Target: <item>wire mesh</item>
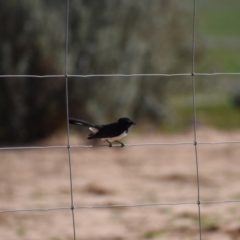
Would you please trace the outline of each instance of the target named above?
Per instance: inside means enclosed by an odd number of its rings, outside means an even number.
[[[68,153],[69,173],[70,202],[69,206],[58,207],[54,208],[40,208],[16,209],[0,210],[0,213],[18,212],[41,211],[48,211],[71,210],[72,215],[73,239],[77,240],[74,214],[76,209],[87,209],[124,208],[152,207],[161,206],[186,205],[197,205],[198,209],[199,237],[200,240],[202,239],[201,212],[201,204],[223,204],[236,202],[239,203],[240,201],[234,200],[225,200],[221,201],[217,200],[213,201],[202,201],[201,196],[199,178],[198,148],[198,145],[227,144],[239,144],[240,141],[227,141],[205,142],[198,142],[197,129],[197,119],[195,93],[195,76],[233,75],[240,75],[240,73],[234,73],[230,72],[226,73],[195,73],[195,39],[196,17],[197,8],[196,4],[197,0],[194,0],[192,29],[192,73],[183,73],[165,74],[161,73],[157,74],[106,74],[84,75],[72,75],[68,74],[68,50],[69,40],[68,42],[69,34],[69,0],[66,0],[66,25],[65,32],[66,30],[65,43],[65,75],[1,75],[0,78],[54,78],[64,78],[66,83],[66,105],[67,127],[67,145],[36,146],[12,147],[1,147],[0,151],[9,150],[45,149],[52,149],[67,148]],[[140,77],[144,76],[155,77],[163,76],[167,77],[188,76],[192,76],[192,104],[194,119],[193,126],[194,132],[192,141],[188,142],[165,143],[157,142],[153,142],[126,144],[125,147],[143,147],[154,146],[156,147],[166,145],[166,146],[181,145],[190,145],[194,146],[196,167],[197,188],[197,197],[196,201],[172,202],[144,203],[140,204],[134,203],[130,204],[104,205],[82,205],[78,206],[74,204],[74,197],[72,177],[72,172],[71,149],[74,148],[81,148],[104,147],[107,145],[70,145],[70,139],[69,126],[68,122],[69,116],[69,98],[68,81],[69,77],[74,78],[108,77],[133,77],[131,76]]]

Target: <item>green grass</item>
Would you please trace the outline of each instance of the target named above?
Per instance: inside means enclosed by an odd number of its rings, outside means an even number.
[[[240,36],[239,26],[240,18],[239,9],[223,9],[213,8],[213,9],[202,11],[202,13],[200,17],[203,18],[203,29],[205,34],[209,36]]]
[[[17,231],[18,236],[22,237],[26,235],[27,232],[25,228],[23,227],[19,227]]]
[[[239,12],[240,6],[240,1],[234,0],[229,1],[225,0],[217,1],[218,0],[212,1],[203,0],[198,3],[197,14],[197,30],[203,35],[206,40],[207,49],[205,51],[205,58],[203,62],[200,67],[198,65],[196,70],[202,72],[240,72],[240,49],[239,45],[240,31],[240,16]]]
[[[238,193],[236,193],[234,197],[234,199],[239,200],[240,200],[240,192]]]
[[[214,105],[208,104],[210,105],[201,106],[197,107],[197,116],[200,120],[201,121],[207,125],[213,126],[224,130],[232,130],[238,128],[240,128],[240,110],[233,106],[229,104]]]
[[[217,47],[213,47],[215,48],[208,49],[205,53],[205,58],[198,70],[205,72],[211,71],[211,69],[215,71],[224,72],[240,72],[240,48],[235,48]]]
[[[202,10],[211,9],[225,9],[227,10],[236,9],[240,8],[240,4],[239,0],[230,0],[232,1],[226,0],[210,0],[212,1],[206,0],[200,0],[202,1],[197,1],[197,5],[198,9]],[[184,0],[185,3],[188,4],[192,2],[192,0]]]
[[[202,0],[197,2],[196,14],[197,20],[196,31],[203,35],[206,47],[203,51],[203,61],[200,63],[196,62],[195,67],[195,72],[226,72],[233,73],[240,72],[240,13],[239,15],[240,4],[240,0],[215,0],[211,1],[207,0]],[[213,127],[224,130],[232,130],[240,128],[240,109],[233,106],[228,98],[223,100],[221,92],[213,88],[214,94],[218,97],[217,101],[211,97],[212,94],[206,89],[208,86],[203,84],[202,94],[201,98],[196,97],[197,123]],[[170,109],[173,109],[173,116],[166,120],[162,126],[160,126],[160,130],[169,133],[173,133],[193,127],[193,119],[192,98],[189,92],[189,96],[182,96],[176,94],[170,104]],[[225,87],[219,84],[224,84],[228,85],[226,90],[225,95],[230,95],[235,92],[240,85],[234,84],[231,90],[231,80],[238,80],[240,76],[224,76],[211,76],[205,77],[204,81],[214,81],[220,90]],[[183,0],[180,4],[184,4],[189,11],[192,11],[192,0]],[[198,41],[195,47],[198,48]],[[204,94],[205,89],[208,92]],[[200,77],[195,79],[201,79]],[[199,90],[197,85],[197,91]]]
[[[234,107],[228,98],[224,99],[219,99],[219,101],[214,100],[210,99],[205,99],[205,101],[197,102],[196,104],[196,108],[197,124],[208,126],[223,130],[232,130],[240,128],[240,108]],[[180,100],[178,104],[173,104],[175,108],[175,115],[177,115],[174,122],[167,121],[161,126],[161,130],[167,133],[173,133],[188,129],[188,128],[193,126],[193,110],[191,104],[187,104],[183,101],[182,103]],[[221,97],[221,94],[218,95]]]
[[[44,193],[36,191],[37,192],[33,192],[31,195],[32,198],[36,200],[39,200],[44,198]]]
[[[150,230],[146,232],[143,237],[147,239],[153,239],[158,237],[164,234],[165,232],[162,230]]]
[[[214,216],[203,216],[202,215],[201,220],[202,229],[206,231],[216,231],[219,227],[219,221],[218,217]]]

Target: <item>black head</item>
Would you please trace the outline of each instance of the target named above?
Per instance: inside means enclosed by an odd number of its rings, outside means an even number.
[[[118,123],[128,128],[132,125],[133,125],[137,124],[135,123],[131,120],[128,118],[120,118],[118,121]]]

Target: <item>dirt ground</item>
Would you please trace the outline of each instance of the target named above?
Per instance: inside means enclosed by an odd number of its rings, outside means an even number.
[[[133,146],[123,148],[115,147],[111,148],[107,147],[82,148],[74,147],[70,149],[72,176],[75,227],[77,240],[114,240],[169,239],[174,240],[200,239],[199,230],[199,214],[197,202],[198,197],[195,149],[193,144],[193,131],[171,135],[158,134],[140,135],[131,134],[123,141],[127,144],[160,143],[164,145]],[[68,152],[66,148],[55,148],[54,149],[0,150],[1,167],[0,171],[0,239],[9,240],[73,240],[73,225],[71,205],[70,182]],[[197,130],[197,138],[199,143],[197,147],[200,183],[200,207],[202,231],[202,239],[208,240],[236,240],[240,238],[240,131],[232,132],[223,132],[207,128],[202,128]],[[66,140],[62,135],[51,137],[41,145],[59,145],[66,144]],[[70,140],[71,145],[86,144],[85,140],[81,139],[79,135],[72,134]],[[239,143],[203,144],[203,142],[224,142],[226,141],[239,141]],[[27,209],[33,211],[7,212],[1,212],[5,210],[18,210]],[[108,207],[113,205],[128,205],[124,207]],[[106,206],[106,208],[91,208],[91,206]],[[152,206],[135,206],[148,203]]]

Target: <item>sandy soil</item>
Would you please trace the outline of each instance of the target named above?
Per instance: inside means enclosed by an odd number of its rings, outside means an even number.
[[[193,144],[185,144],[177,145],[164,145],[138,146],[120,148],[97,147],[93,148],[71,148],[71,157],[73,193],[76,240],[107,240],[172,239],[199,239],[198,205],[196,203],[198,198],[196,168],[195,148]],[[16,212],[0,212],[0,239],[15,240],[19,239],[28,240],[68,240],[73,239],[72,212],[69,208],[71,203],[68,153],[67,149],[56,148],[54,149],[10,150],[0,151],[1,166],[0,171],[0,210],[36,209],[40,210]],[[240,239],[240,143],[226,143],[224,144],[197,144],[199,166],[200,186],[202,238],[212,240],[235,240]],[[130,135],[123,141],[127,143],[180,143],[193,142],[193,132],[188,132],[183,134],[169,135]],[[240,141],[240,132],[222,132],[206,128],[198,129],[198,142],[213,142]],[[163,205],[135,207],[88,208],[79,208],[85,206],[138,205],[138,204],[159,203]],[[55,136],[41,144],[64,144],[67,140],[60,136]],[[86,142],[77,135],[71,135],[71,144],[85,144]],[[233,202],[213,203],[206,201],[224,201],[233,199]],[[58,209],[46,211],[40,209],[64,208],[68,209]],[[175,205],[173,203],[186,203]]]

